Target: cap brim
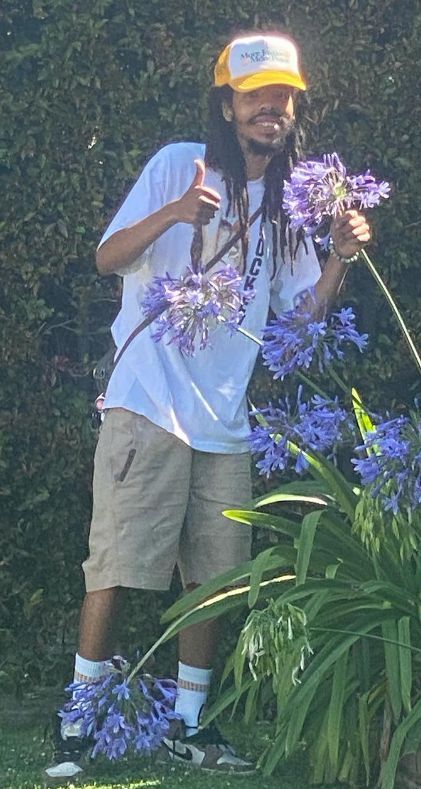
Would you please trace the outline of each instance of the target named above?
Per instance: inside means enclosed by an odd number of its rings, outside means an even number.
[[[270,85],[287,85],[304,91],[308,88],[299,74],[292,74],[289,72],[265,70],[254,74],[239,78],[234,79],[229,81],[229,85],[236,91],[241,92],[246,92]]]

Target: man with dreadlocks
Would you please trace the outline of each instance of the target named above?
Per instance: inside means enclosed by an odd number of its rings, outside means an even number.
[[[79,647],[75,667],[75,680],[92,681],[103,675],[115,649],[115,627],[125,588],[168,589],[176,563],[185,589],[192,588],[249,559],[250,529],[234,526],[220,514],[224,509],[248,504],[251,497],[246,392],[258,348],[240,333],[228,334],[223,327],[214,331],[212,345],[190,357],[182,354],[174,344],[154,343],[149,326],[130,343],[115,369],[106,393],[105,415],[95,459],[93,520],[90,535],[90,555],[84,565],[87,592],[82,610]],[[97,267],[102,274],[117,273],[123,277],[122,308],[111,330],[118,349],[122,347],[140,320],[144,290],[155,275],[183,275],[193,250],[198,248],[204,264],[240,229],[239,243],[228,250],[225,258],[243,274],[245,290],[253,290],[254,298],[243,305],[242,325],[256,335],[265,324],[269,305],[276,313],[293,308],[302,293],[314,286],[315,308],[325,310],[340,289],[349,259],[371,238],[365,218],[353,210],[334,220],[331,229],[334,248],[321,272],[312,241],[291,232],[282,209],[283,183],[301,156],[300,105],[306,86],[299,67],[297,48],[289,37],[275,33],[246,35],[232,40],[218,58],[210,96],[208,144],[180,143],[165,146],[150,161],[103,236],[97,252]],[[199,729],[200,714],[207,697],[218,633],[216,621],[193,625],[180,633],[177,712],[181,715],[161,747],[163,758],[215,770],[248,771],[252,766],[235,754],[217,731]],[[82,745],[75,730],[61,729],[61,752],[47,772],[48,778],[74,777],[83,771],[78,761]]]

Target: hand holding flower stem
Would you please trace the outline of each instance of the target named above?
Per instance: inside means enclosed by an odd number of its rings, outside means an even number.
[[[323,247],[327,248],[330,237],[338,254],[348,258],[357,252],[361,254],[370,272],[381,289],[391,307],[417,366],[421,372],[421,359],[399,310],[392,296],[368,255],[361,247],[361,243],[367,243],[370,237],[368,225],[356,209],[365,210],[378,205],[381,200],[389,197],[390,187],[387,182],[376,182],[370,171],[356,176],[350,175],[336,153],[324,155],[322,161],[310,161],[297,164],[293,170],[289,182],[285,182],[283,207],[289,216],[291,227],[296,229],[303,228],[308,235],[315,235],[316,239]],[[317,236],[318,231],[325,221],[331,219],[331,232],[322,239]]]
[[[361,252],[362,246],[370,241],[371,235],[369,226],[364,215],[355,210],[348,210],[343,213],[338,215],[333,219],[330,231],[334,247],[338,254],[345,258],[350,258],[356,253]]]

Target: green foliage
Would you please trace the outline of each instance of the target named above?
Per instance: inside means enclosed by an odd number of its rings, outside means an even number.
[[[378,175],[393,181],[394,197],[375,217],[376,233],[374,256],[406,314],[415,337],[420,328],[417,266],[419,222],[417,200],[421,150],[416,112],[421,54],[421,15],[415,4],[350,0],[319,0],[316,7],[307,0],[269,0],[264,9],[258,0],[227,2],[170,0],[166,3],[104,0],[71,3],[63,0],[3,0],[0,34],[2,54],[0,81],[0,175],[3,198],[0,222],[2,287],[0,298],[0,584],[1,679],[15,686],[61,679],[68,673],[83,585],[79,567],[86,550],[94,437],[89,426],[90,406],[94,393],[89,370],[106,348],[108,328],[118,306],[118,287],[113,279],[100,281],[94,270],[94,250],[103,229],[150,153],[169,140],[203,137],[211,60],[234,28],[269,22],[288,27],[302,46],[313,98],[308,115],[308,148],[311,153],[336,149],[351,167],[371,166]],[[372,393],[375,405],[383,399],[409,400],[414,393],[415,372],[402,347],[402,341],[364,268],[351,275],[347,299],[355,302],[363,328],[377,338],[369,363],[359,359],[347,372],[348,380],[358,380],[361,391]],[[149,608],[139,611],[133,606],[133,641],[144,647],[159,632]],[[158,613],[161,605],[154,599],[151,607]]]
[[[181,600],[166,613],[165,619],[175,619],[166,632],[170,635],[190,621],[201,621],[236,607],[252,607],[237,646],[225,668],[220,696],[207,715],[208,721],[228,708],[240,712],[247,724],[271,710],[276,716],[276,731],[260,761],[265,775],[271,774],[277,765],[306,744],[311,762],[311,783],[343,781],[354,784],[363,780],[368,787],[380,772],[380,789],[393,789],[399,758],[419,730],[421,715],[418,681],[421,664],[421,622],[419,600],[420,559],[418,550],[403,562],[399,550],[399,538],[389,531],[378,553],[370,553],[352,528],[355,516],[343,494],[346,488],[358,499],[358,493],[337,470],[335,475],[325,475],[327,485],[316,506],[314,496],[309,496],[309,482],[296,483],[294,488],[303,490],[301,496],[290,494],[290,486],[281,486],[276,492],[255,502],[256,510],[226,512],[234,520],[279,532],[280,544],[260,553],[250,564],[220,578],[220,588],[243,579],[250,584],[202,602],[217,589],[217,580]],[[293,624],[287,642],[276,633],[288,611],[301,612],[305,635]],[[321,467],[329,469],[331,462],[309,453],[311,475],[318,481]],[[293,501],[316,507],[299,519],[289,509]],[[273,629],[272,640],[265,636],[268,627]],[[415,515],[417,532],[421,526],[419,514]],[[249,644],[247,666],[244,644]],[[307,636],[314,654],[309,656]],[[283,614],[276,621],[275,610]],[[259,512],[268,506],[273,511]]]

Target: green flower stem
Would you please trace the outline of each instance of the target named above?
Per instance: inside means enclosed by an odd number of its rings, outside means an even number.
[[[420,372],[421,372],[421,358],[413,341],[397,306],[391,294],[370,258],[363,249],[360,254],[363,258],[367,267],[379,286],[385,296],[393,311],[398,322],[400,328],[409,347],[415,362]]]
[[[263,346],[263,341],[258,338],[250,332],[247,330],[239,326],[236,326],[235,329],[240,333],[257,344],[261,347]]]
[[[261,347],[263,346],[263,341],[247,330],[238,325],[234,326],[235,330],[254,342]],[[222,323],[226,323],[227,319],[220,314],[217,319]]]
[[[333,365],[328,365],[327,370],[329,374],[334,381],[345,394],[349,395],[351,391],[350,387],[345,384],[345,383],[336,372],[332,366]]]
[[[177,630],[178,626],[191,615],[192,611],[188,611],[174,622],[169,625],[162,635],[158,638],[147,652],[143,656],[130,673],[127,680],[128,684],[137,675],[140,670],[161,645],[172,637]],[[203,607],[206,603],[206,602],[197,607],[199,608]]]
[[[360,408],[364,408],[364,404],[359,395],[354,391],[352,387],[348,387],[342,379],[336,372],[332,365],[327,367],[328,372],[331,377],[342,390],[346,395],[350,397],[354,406],[356,405],[360,407]]]
[[[347,635],[357,635],[363,638],[367,638],[384,642],[407,649],[418,654],[421,654],[421,649],[405,643],[367,633],[356,631],[344,630],[335,628],[311,627],[310,628],[311,631],[337,633]]]
[[[295,374],[298,378],[317,394],[326,399],[331,401],[331,396],[318,386],[310,379],[306,375],[299,371],[298,370]]]
[[[358,394],[354,392],[352,388],[349,388],[336,372],[331,365],[327,369],[332,379],[333,379],[346,395],[350,396],[354,405],[364,408],[363,403]],[[326,393],[312,382],[309,378],[300,372],[295,372],[296,376],[305,383],[317,393],[326,399],[331,401],[332,397]]]

